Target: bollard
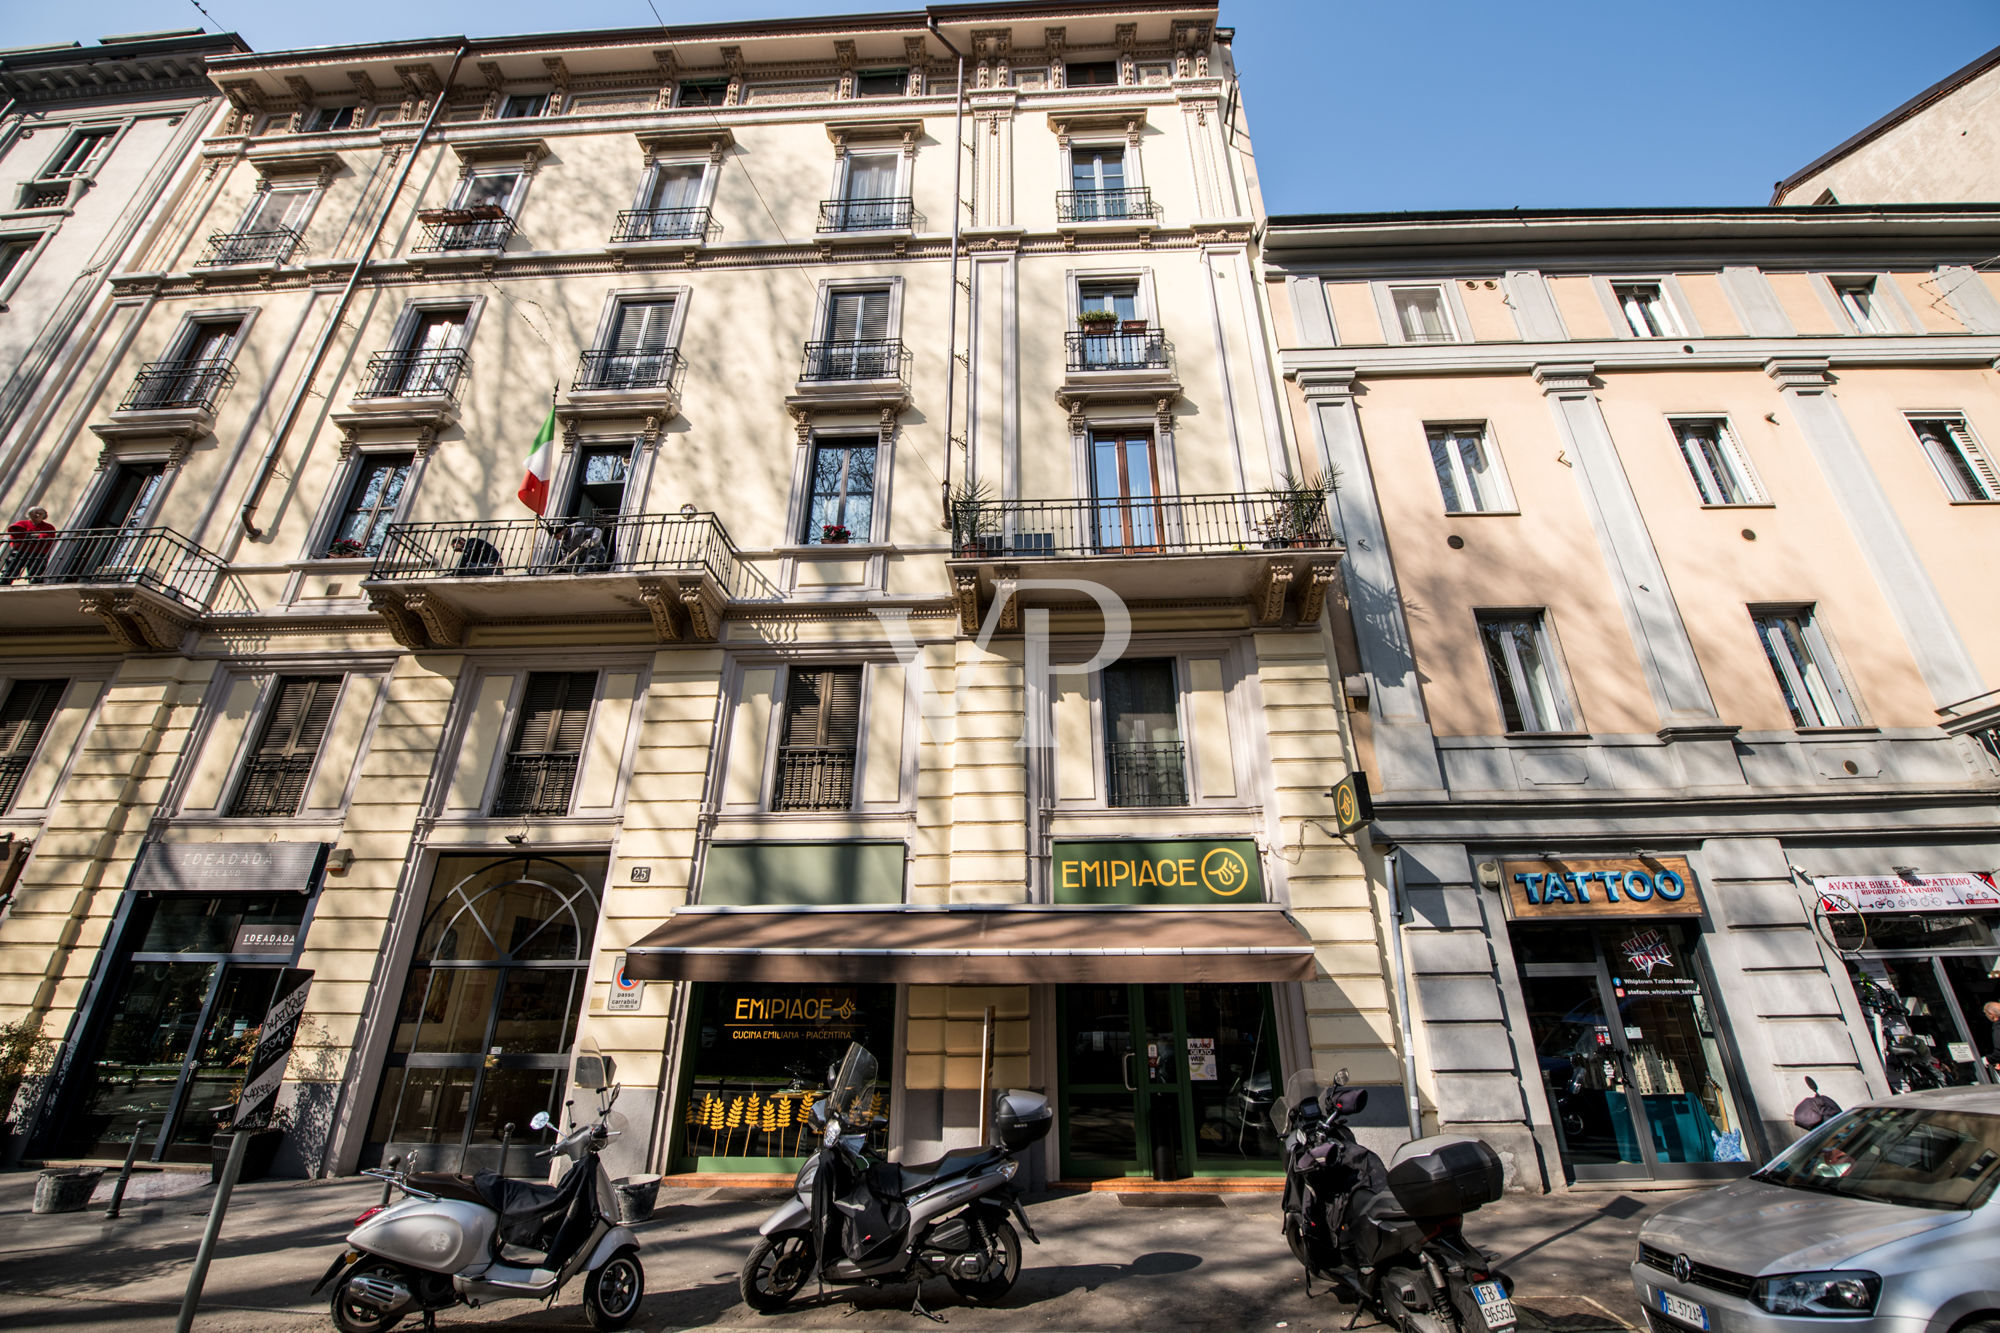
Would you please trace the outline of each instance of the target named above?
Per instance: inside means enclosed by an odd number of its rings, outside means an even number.
[[[240,1130],[234,1133],[224,1169],[197,1254],[175,1327],[175,1333],[190,1333],[193,1321],[231,1194],[240,1174],[250,1136],[248,1132]]]
[[[389,1205],[394,1188],[394,1182],[385,1178],[383,1186],[382,1195],[378,1206],[384,1208]],[[392,1156],[383,1163],[386,1169],[393,1172],[397,1169],[398,1163],[406,1161],[406,1157],[401,1158]]]
[[[507,1170],[507,1163],[512,1137],[515,1131],[515,1123],[509,1122],[504,1126],[501,1144],[500,1162],[498,1170],[498,1174],[505,1178]]]
[[[107,1219],[119,1218],[122,1203],[132,1171],[145,1123],[142,1119],[136,1124],[119,1176],[115,1184],[106,1215]]]

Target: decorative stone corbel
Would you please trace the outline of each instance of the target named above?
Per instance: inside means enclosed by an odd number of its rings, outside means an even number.
[[[995,598],[999,605],[998,629],[1005,631],[1017,631],[1020,627],[1020,600],[1018,594],[1019,569],[1015,566],[997,566],[994,572]]]
[[[657,640],[664,642],[680,642],[684,636],[682,619],[683,613],[678,590],[657,579],[641,579],[638,584],[638,596],[649,613]]]
[[[1293,565],[1276,559],[1268,563],[1252,596],[1253,617],[1259,624],[1271,624],[1282,620],[1286,601],[1294,575]]]
[[[562,57],[543,57],[542,62],[553,85],[546,112],[551,116],[562,114],[568,93],[568,88],[571,76]]]
[[[740,46],[731,45],[721,47],[720,52],[729,80],[724,99],[724,106],[736,106],[741,104],[745,71],[745,64]]]
[[[1066,27],[1062,25],[1049,25],[1044,28],[1044,43],[1048,57],[1053,62],[1060,59],[1066,43]]]
[[[415,651],[427,650],[431,646],[423,624],[404,604],[402,594],[394,591],[369,591],[369,609],[383,618],[392,637],[400,646]]]
[[[448,604],[435,591],[419,590],[404,593],[404,607],[418,618],[433,645],[440,647],[459,647],[463,645],[465,624],[462,614]]]
[[[1821,393],[1831,387],[1834,381],[1830,373],[1830,362],[1823,359],[1773,359],[1765,364],[1765,371],[1781,390],[1793,390],[1805,393]]]
[[[904,59],[908,69],[908,79],[905,93],[910,96],[922,96],[925,91],[924,85],[925,73],[929,58],[925,38],[905,36],[904,41]]]
[[[302,76],[294,74],[285,76],[284,80],[292,95],[304,107],[313,106],[315,99],[315,94],[308,80]]]
[[[719,638],[723,608],[719,592],[704,576],[681,576],[678,581],[681,607],[686,616],[689,633],[697,641],[714,642]]]
[[[959,622],[959,631],[962,635],[973,636],[979,632],[981,621],[979,590],[979,577],[976,569],[954,569],[952,573],[954,606]]]
[[[128,589],[89,590],[80,595],[80,609],[99,620],[121,647],[131,652],[167,652],[177,650],[187,632],[193,628],[194,621]]]
[[[788,412],[794,420],[794,426],[797,442],[800,447],[807,447],[810,443],[812,428],[812,418],[810,408],[802,404],[788,404]]]
[[[1586,362],[1537,365],[1533,369],[1534,378],[1547,397],[1576,397],[1590,395],[1597,386],[1594,363]]]
[[[899,411],[893,407],[885,407],[880,411],[878,426],[878,444],[885,449],[891,444],[896,430]]]
[[[337,448],[337,460],[341,462],[349,461],[354,455],[358,442],[357,430],[352,425],[341,425],[340,430],[340,438]]]
[[[1301,591],[1298,618],[1300,624],[1316,624],[1321,617],[1328,589],[1336,578],[1338,566],[1336,561],[1326,560],[1313,562],[1307,569],[1306,581]]]
[[[656,451],[662,436],[665,420],[661,415],[646,415],[640,436],[640,447],[643,452],[650,453]]]
[[[422,424],[417,427],[414,445],[414,452],[419,459],[427,460],[435,451],[438,441],[438,434],[436,426],[432,424]]]
[[[1115,25],[1115,44],[1121,52],[1131,53],[1137,50],[1137,23],[1122,23]]]
[[[566,417],[561,420],[561,451],[566,454],[573,452],[578,442],[578,432],[575,417]]]

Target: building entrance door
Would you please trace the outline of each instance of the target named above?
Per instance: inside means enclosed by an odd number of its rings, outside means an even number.
[[[1264,1173],[1278,1171],[1280,1147],[1267,1116],[1278,1072],[1270,990],[1267,985],[1092,985],[1068,985],[1059,991],[1061,1135],[1061,1171],[1068,1178],[1155,1174],[1170,1178],[1192,1174]]]
[[[1612,927],[1518,927],[1515,942],[1536,1054],[1565,1166],[1575,1179],[1700,1179],[1739,1174],[1749,1168],[1741,1115],[1722,1059],[1715,1014],[1692,955],[1690,931],[1679,923],[1638,920]]]

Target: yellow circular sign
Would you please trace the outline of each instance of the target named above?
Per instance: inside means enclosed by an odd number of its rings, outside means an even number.
[[[1225,898],[1239,894],[1250,881],[1249,869],[1241,856],[1229,848],[1214,848],[1203,858],[1200,869],[1202,884],[1212,893]]]
[[[1350,784],[1343,784],[1336,789],[1336,814],[1339,824],[1345,827],[1358,823],[1358,809],[1354,787]]]

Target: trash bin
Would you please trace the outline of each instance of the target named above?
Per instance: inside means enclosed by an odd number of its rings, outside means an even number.
[[[619,1203],[620,1223],[633,1224],[645,1221],[649,1218],[656,1204],[661,1178],[658,1174],[621,1178],[614,1182]]]
[[[40,1214],[82,1211],[86,1206],[96,1185],[104,1173],[102,1168],[45,1168],[38,1175],[31,1211]]]

